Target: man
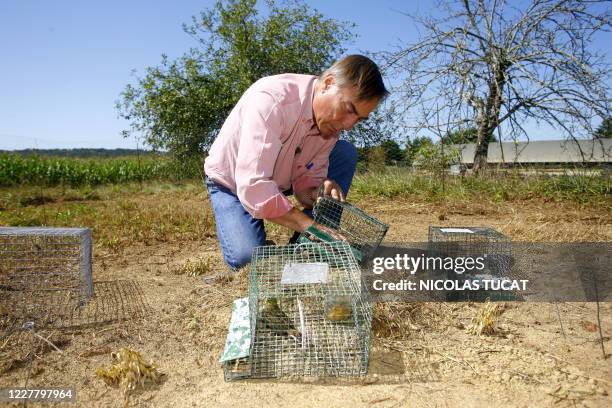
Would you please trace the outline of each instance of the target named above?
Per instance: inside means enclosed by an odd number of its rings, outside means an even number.
[[[285,74],[262,78],[253,84],[243,95],[226,120],[205,161],[209,198],[215,214],[217,234],[227,265],[235,270],[249,263],[253,248],[265,244],[264,219],[287,227],[299,233],[313,224],[312,218],[292,205],[285,196],[291,192],[306,209],[310,209],[320,193],[343,201],[352,181],[357,159],[356,149],[346,141],[337,141],[341,130],[350,130],[359,120],[365,120],[387,94],[379,69],[369,58],[359,55],[350,55],[337,62],[320,76]]]

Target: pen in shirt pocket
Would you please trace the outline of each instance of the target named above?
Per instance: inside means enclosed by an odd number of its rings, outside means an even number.
[[[307,170],[311,170],[314,165],[314,163],[313,162],[309,162],[309,163],[305,165],[305,166]]]

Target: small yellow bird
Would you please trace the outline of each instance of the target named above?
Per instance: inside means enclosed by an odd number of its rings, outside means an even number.
[[[340,321],[346,321],[350,319],[352,314],[350,305],[343,303],[338,303],[330,306],[326,311],[326,316],[328,320],[337,322]]]
[[[262,329],[270,331],[281,336],[301,336],[300,332],[295,327],[291,320],[281,309],[276,298],[269,298],[264,301],[260,319]]]

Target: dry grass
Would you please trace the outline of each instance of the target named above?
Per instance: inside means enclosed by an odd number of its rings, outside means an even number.
[[[203,275],[205,286],[195,289],[185,301],[185,307],[180,307],[177,311],[179,316],[176,320],[180,321],[182,326],[191,332],[191,340],[200,352],[210,351],[209,355],[215,360],[222,352],[226,337],[233,300],[248,296],[248,267],[233,273],[211,271],[209,275]],[[175,324],[171,319],[169,325]]]
[[[152,184],[101,187],[93,191],[89,189],[82,190],[59,188],[3,188],[3,198],[0,204],[0,225],[15,226],[86,226],[92,228],[94,245],[98,248],[112,252],[120,252],[124,247],[139,243],[149,245],[162,242],[199,240],[215,236],[214,220],[204,187],[197,183],[177,185],[160,183]],[[37,201],[37,205],[22,204],[32,202],[38,196],[46,198]]]
[[[477,312],[475,316],[473,317],[470,325],[467,329],[467,333],[478,335],[491,335],[495,333],[497,321],[503,310],[503,306],[497,303],[492,303],[487,300]]]
[[[527,176],[517,172],[510,172],[506,174],[492,174],[488,176],[454,177],[446,177],[443,190],[441,181],[438,176],[420,172],[414,172],[410,169],[399,167],[389,167],[383,170],[358,174],[353,182],[352,194],[361,197],[395,198],[403,196],[418,197],[433,202],[448,199],[456,200],[467,199],[502,203],[541,198],[558,202],[567,201],[588,205],[606,205],[612,190],[609,176],[602,174],[593,175],[576,173],[569,173],[557,176],[542,174]]]
[[[104,381],[108,386],[119,387],[124,397],[125,405],[127,407],[130,393],[138,388],[144,388],[146,383],[158,383],[164,375],[158,368],[155,363],[146,361],[139,352],[126,348],[121,348],[118,352],[110,354],[113,362],[109,369],[100,368],[96,371],[96,375]]]
[[[209,274],[212,270],[212,262],[210,256],[205,258],[201,258],[191,259],[186,260],[183,264],[174,269],[174,273],[178,275],[185,275],[189,277],[195,277]]]
[[[381,303],[376,303],[373,310],[372,331],[373,338],[384,347],[391,348],[397,350],[405,348],[405,341],[412,337],[420,331],[439,321],[440,319],[440,304],[424,302],[416,302],[406,303],[385,302]]]

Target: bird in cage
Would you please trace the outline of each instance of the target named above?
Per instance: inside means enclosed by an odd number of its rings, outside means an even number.
[[[295,326],[292,321],[280,307],[276,298],[269,298],[264,301],[261,314],[260,321],[262,329],[271,331],[275,334],[282,336],[293,336],[297,337],[301,335],[299,330]]]

